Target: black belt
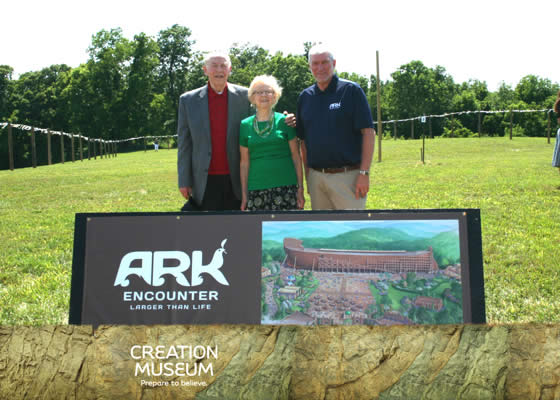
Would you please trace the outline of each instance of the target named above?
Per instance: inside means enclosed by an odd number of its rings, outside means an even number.
[[[329,168],[311,168],[313,169],[320,172],[325,173],[340,173],[359,169],[361,165],[354,165],[350,166],[339,167]]]

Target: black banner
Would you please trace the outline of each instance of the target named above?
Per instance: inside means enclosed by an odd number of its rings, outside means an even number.
[[[193,213],[76,214],[70,320],[73,324],[236,324],[399,324],[485,322],[479,210],[419,210],[308,212],[254,213],[237,212]]]

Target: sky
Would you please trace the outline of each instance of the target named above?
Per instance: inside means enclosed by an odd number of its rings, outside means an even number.
[[[104,29],[121,28],[125,37],[131,39],[141,31],[156,38],[159,31],[178,23],[191,29],[196,49],[202,51],[228,49],[233,43],[258,45],[273,53],[277,52],[302,54],[304,42],[322,42],[330,45],[336,58],[338,71],[354,72],[364,75],[376,74],[376,54],[378,50],[381,81],[389,80],[392,72],[413,60],[419,60],[429,67],[443,66],[456,83],[474,79],[486,82],[492,92],[503,82],[514,87],[522,77],[531,74],[560,83],[560,53],[558,39],[560,27],[560,2],[536,0],[528,2],[494,0],[446,1],[391,0],[369,1],[348,0],[342,1],[286,0],[282,1],[166,0],[101,0],[84,2],[79,0],[23,1],[5,0],[0,8],[0,63],[14,67],[14,79],[24,72],[36,71],[54,64],[66,64],[74,68],[88,60],[87,50],[93,35]]]
[[[452,231],[459,233],[459,219],[403,220],[357,220],[331,221],[327,220],[323,221],[285,221],[263,222],[262,232],[264,240],[274,240],[281,243],[285,237],[293,237],[297,238],[314,237],[324,238],[333,237],[351,231],[370,228],[392,228],[400,230],[412,236],[421,237],[432,237],[440,233]]]

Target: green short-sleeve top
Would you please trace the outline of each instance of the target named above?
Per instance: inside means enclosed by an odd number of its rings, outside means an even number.
[[[297,185],[297,178],[288,142],[296,137],[295,129],[286,125],[285,120],[285,115],[275,112],[274,115],[274,126],[272,131],[268,134],[258,135],[253,126],[255,115],[247,118],[241,121],[239,141],[240,145],[248,148],[250,162],[248,180],[248,190],[259,190],[282,186]],[[259,130],[264,129],[269,121],[258,122]]]

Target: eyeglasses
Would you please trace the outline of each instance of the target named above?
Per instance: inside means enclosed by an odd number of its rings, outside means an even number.
[[[258,91],[252,92],[256,95],[262,96],[260,95],[272,96],[276,93],[275,92],[270,90],[264,90],[262,91]]]

